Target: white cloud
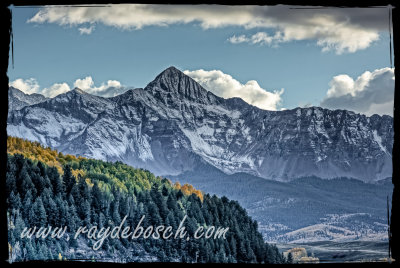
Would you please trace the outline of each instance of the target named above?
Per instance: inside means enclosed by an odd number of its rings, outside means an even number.
[[[74,83],[74,87],[77,87],[83,90],[89,90],[94,86],[94,82],[91,76],[89,76],[83,79],[77,79]]]
[[[60,94],[65,93],[71,90],[70,86],[66,83],[56,83],[46,88],[41,88],[37,80],[33,78],[25,79],[19,78],[9,83],[9,86],[12,86],[22,91],[27,94],[31,94],[36,93],[41,94],[47,97],[52,98]],[[93,80],[91,76],[89,76],[82,79],[78,79],[73,83],[74,87],[78,87],[88,93],[99,96],[106,97],[112,97],[124,93],[127,89],[119,81],[113,80],[109,80],[105,83],[103,83],[98,87],[96,87]]]
[[[86,34],[88,35],[91,34],[94,29],[94,25],[89,26],[91,27],[84,27],[78,28],[79,31],[81,35]]]
[[[148,26],[166,26],[174,24],[198,23],[203,29],[218,28],[230,26],[240,26],[247,30],[257,28],[268,28],[280,34],[278,39],[275,34],[269,36],[263,31],[249,37],[245,35],[229,37],[230,42],[235,43],[247,42],[251,43],[270,44],[276,42],[286,42],[298,40],[315,40],[318,46],[321,46],[323,51],[328,51],[332,50],[339,54],[347,52],[351,53],[368,47],[379,38],[379,31],[387,31],[388,25],[388,11],[384,8],[344,8],[292,9],[296,6],[233,6],[211,5],[152,5],[130,4],[120,4],[103,7],[88,6],[74,7],[51,6],[40,9],[28,22],[35,23],[56,23],[60,25],[69,25],[74,26],[86,24],[102,23],[105,25],[127,30],[138,29]],[[88,32],[87,28],[79,28],[82,34]]]
[[[20,90],[27,94],[39,93],[38,92],[40,87],[36,79],[32,78],[27,79],[25,80],[21,78],[19,78],[9,83],[9,86],[11,86]]]
[[[372,72],[367,71],[365,72],[355,80],[349,76],[344,74],[333,77],[330,83],[330,87],[324,100],[321,102],[321,106],[332,109],[343,109],[350,110],[368,115],[377,114],[381,115],[385,114],[393,116],[394,92],[394,69],[388,68],[376,69]]]
[[[108,80],[107,83],[103,83],[98,87],[95,86],[93,80],[91,76],[89,76],[82,79],[77,79],[74,83],[74,87],[77,87],[87,92],[88,93],[104,97],[110,97],[118,95],[122,93],[126,90],[126,88],[122,86],[120,82],[115,80]]]
[[[276,45],[279,43],[283,42],[287,42],[287,40],[285,40],[284,41],[282,32],[278,31],[272,36],[265,32],[259,32],[249,37],[244,36],[246,35],[241,35],[237,37],[235,35],[229,38],[228,37],[228,41],[234,44],[243,43],[257,44],[266,45]]]
[[[9,86],[11,86],[20,90],[26,94],[35,94],[33,93],[41,94],[47,97],[51,98],[56,96],[56,95],[64,93],[70,90],[70,87],[65,83],[58,83],[54,84],[50,87],[41,89],[39,84],[37,80],[33,78],[26,79],[19,78],[9,83]]]
[[[347,53],[352,53],[367,48],[375,41],[379,40],[379,34],[377,30],[366,29],[353,25],[336,25],[327,21],[326,24],[309,24],[309,26],[288,24],[281,31],[277,31],[272,36],[265,32],[259,32],[250,36],[242,35],[238,36],[234,35],[227,40],[234,44],[243,43],[267,45],[273,45],[275,46],[280,43],[285,43],[293,41],[310,40],[317,40],[317,45],[321,47],[323,52],[334,51],[338,54]]]
[[[318,33],[319,36],[317,44],[323,48],[322,51],[326,52],[332,50],[336,51],[337,54],[341,54],[345,52],[352,53],[356,52],[356,51],[365,49],[371,45],[375,41],[379,40],[379,36],[378,32],[371,30],[364,29],[357,27],[352,26],[350,27],[340,27],[336,30],[332,28],[327,29],[326,26],[322,33]]]
[[[228,41],[234,44],[242,43],[247,42],[248,42],[251,40],[244,35],[241,35],[237,37],[236,36],[235,34],[234,36],[233,36],[229,38],[228,37]]]
[[[64,83],[57,83],[48,88],[44,88],[44,89],[40,91],[40,94],[44,95],[44,96],[52,98],[60,94],[70,91],[70,88],[68,84]]]
[[[238,97],[241,98],[248,103],[265,110],[277,110],[281,100],[281,96],[284,90],[270,92],[260,87],[256,80],[251,80],[243,84],[238,81],[231,76],[219,70],[206,71],[202,69],[199,70],[191,71],[187,70],[183,72],[192,78],[208,90],[221,97],[226,98]]]

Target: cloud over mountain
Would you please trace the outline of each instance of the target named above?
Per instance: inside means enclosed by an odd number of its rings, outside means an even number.
[[[9,86],[11,86],[20,90],[27,94],[29,94],[38,93],[40,88],[40,87],[37,80],[33,78],[25,79],[19,78],[9,83]]]
[[[103,83],[98,87],[96,87],[93,80],[91,76],[89,76],[82,79],[77,79],[74,83],[74,87],[77,87],[91,94],[104,97],[112,97],[118,95],[126,91],[125,87],[123,87],[119,81],[113,80],[108,80],[107,83]]]
[[[41,88],[38,82],[35,78],[26,79],[19,78],[9,83],[9,86],[12,86],[22,91],[27,94],[38,93],[48,97],[52,98],[60,94],[70,91],[71,87],[66,83],[56,83],[46,88]],[[77,79],[73,84],[74,87],[77,87],[91,94],[104,97],[112,97],[120,94],[125,92],[128,89],[122,85],[119,81],[113,80],[109,80],[105,83],[103,83],[97,88],[91,76],[88,76],[82,79]]]
[[[330,88],[327,92],[325,99],[321,102],[321,106],[332,109],[343,109],[350,110],[368,115],[377,114],[385,114],[393,116],[394,94],[394,69],[390,68],[384,68],[371,71],[366,71],[355,80],[348,75],[344,74],[333,77],[330,83]]]
[[[238,97],[241,98],[248,103],[265,110],[277,110],[281,100],[281,96],[285,90],[282,89],[278,91],[270,92],[260,87],[257,81],[253,80],[247,81],[244,85],[230,75],[226,74],[219,70],[206,71],[201,69],[192,71],[187,70],[183,72],[192,78],[208,90],[221,97],[226,98]]]
[[[37,92],[47,97],[53,98],[54,97],[60,94],[70,91],[70,88],[68,84],[66,83],[56,83],[49,87],[44,89],[39,92]]]

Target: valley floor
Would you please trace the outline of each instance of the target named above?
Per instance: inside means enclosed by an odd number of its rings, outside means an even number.
[[[321,242],[316,242],[300,244],[275,244],[281,252],[294,248],[305,248],[309,256],[313,255],[319,259],[321,263],[326,262],[336,262],[371,261],[380,261],[384,258],[388,258],[388,242],[372,242],[366,241],[346,242],[342,242],[320,241]]]

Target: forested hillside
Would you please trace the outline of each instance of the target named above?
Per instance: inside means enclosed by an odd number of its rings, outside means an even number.
[[[252,220],[238,203],[225,197],[220,198],[203,193],[189,185],[172,184],[169,180],[155,176],[148,171],[131,167],[119,162],[113,163],[62,154],[48,148],[44,148],[38,143],[8,136],[8,153],[6,182],[7,190],[10,261],[38,260],[36,259],[71,260],[78,259],[119,262],[148,261],[217,262],[241,262],[280,263],[285,261],[275,246],[266,244],[258,230],[257,222]],[[67,226],[67,232],[71,238],[80,226],[114,227],[119,226],[123,218],[127,216],[124,226],[136,227],[143,215],[145,217],[142,226],[172,226],[175,231],[186,214],[184,225],[190,238],[200,225],[206,230],[210,226],[229,228],[225,238],[177,239],[158,239],[141,237],[137,239],[115,239],[107,238],[99,250],[93,250],[92,246],[96,241],[83,236],[75,240],[64,237],[60,239],[48,238],[19,238],[25,227]]]

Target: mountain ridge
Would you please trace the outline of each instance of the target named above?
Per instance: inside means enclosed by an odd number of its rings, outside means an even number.
[[[297,177],[316,176],[323,178],[350,177],[370,182],[378,181],[391,176],[391,149],[393,145],[393,117],[374,115],[370,117],[343,110],[330,110],[317,107],[301,108],[279,111],[266,111],[250,105],[238,98],[223,99],[208,91],[195,81],[174,67],[168,67],[144,88],[130,89],[118,96],[105,98],[86,93],[82,95],[78,89],[62,94],[50,99],[10,112],[7,130],[14,136],[26,136],[66,152],[107,160],[122,161],[135,166],[146,168],[160,175],[167,174],[175,175],[194,169],[199,161],[215,167],[228,174],[243,172],[269,179],[284,181],[289,181]]]
[[[22,109],[23,107],[46,101],[48,98],[40,94],[36,93],[30,94],[26,94],[22,91],[14,87],[10,86],[9,89],[9,95],[13,96],[9,100],[9,110],[15,110]]]

